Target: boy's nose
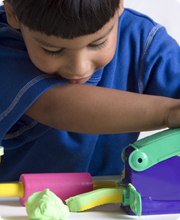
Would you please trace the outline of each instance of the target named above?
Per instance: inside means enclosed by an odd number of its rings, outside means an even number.
[[[70,74],[74,75],[78,77],[86,77],[89,73],[91,69],[91,67],[90,62],[89,64],[87,60],[87,62],[85,61],[81,61],[81,62],[73,64],[72,65],[70,70]]]
[[[89,76],[89,75],[91,72],[91,60],[87,58],[89,57],[83,56],[83,54],[79,55],[76,55],[72,57],[71,58],[69,61],[67,69],[67,71],[70,75],[78,77],[85,77]]]

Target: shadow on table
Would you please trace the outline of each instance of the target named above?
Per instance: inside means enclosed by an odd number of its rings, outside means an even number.
[[[87,210],[83,212],[76,213],[77,215],[81,215],[81,219],[84,214],[84,216],[88,214],[88,218],[86,219],[97,219],[99,217],[101,219],[112,219],[110,220],[117,219],[125,220],[128,219],[132,219],[132,216],[128,215],[120,209],[120,204],[107,204],[103,205]]]
[[[21,206],[20,202],[16,199],[17,200],[8,200],[6,199],[2,200],[1,198],[0,205],[2,206],[6,206],[17,207],[21,207]]]
[[[28,220],[28,217],[26,216],[20,216],[12,217],[14,216],[6,217],[8,216],[4,217],[2,215],[2,219],[5,220]]]

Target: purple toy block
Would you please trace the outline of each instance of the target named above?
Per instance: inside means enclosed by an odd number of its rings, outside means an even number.
[[[153,166],[141,172],[135,171],[130,167],[128,160],[126,160],[125,165],[125,177],[122,182],[126,185],[130,183],[135,187],[137,192],[141,195],[142,205],[142,215],[161,214],[165,214],[180,213],[180,156],[175,156],[160,162]],[[125,155],[128,159],[129,155],[134,151],[134,149],[130,147],[125,150]],[[122,204],[122,208],[129,214],[135,214],[131,210],[129,206],[123,206]]]

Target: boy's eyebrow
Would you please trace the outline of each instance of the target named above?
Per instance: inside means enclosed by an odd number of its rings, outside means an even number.
[[[35,37],[33,37],[33,39],[40,43],[40,44],[48,47],[61,48],[63,47],[59,47],[51,44],[45,41]],[[112,30],[114,28],[114,24],[106,33],[99,38],[93,41],[92,43],[93,43],[102,39],[106,37],[107,35],[108,37],[108,35]]]

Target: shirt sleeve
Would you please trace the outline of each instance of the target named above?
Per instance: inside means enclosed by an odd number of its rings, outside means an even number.
[[[170,97],[176,98],[180,98],[180,47],[176,41],[172,37],[168,35],[165,28],[160,25],[156,25],[150,32],[145,44],[144,49],[141,56],[139,72],[139,88],[141,93],[165,96]]]
[[[42,72],[35,67],[30,60],[26,51],[15,48],[7,47],[9,46],[0,45],[0,68],[1,66],[0,75],[0,86],[1,90],[0,95],[0,141],[1,142],[3,138],[13,125],[17,122],[32,103],[44,92],[53,86],[61,84],[66,84],[55,76],[49,75]]]

